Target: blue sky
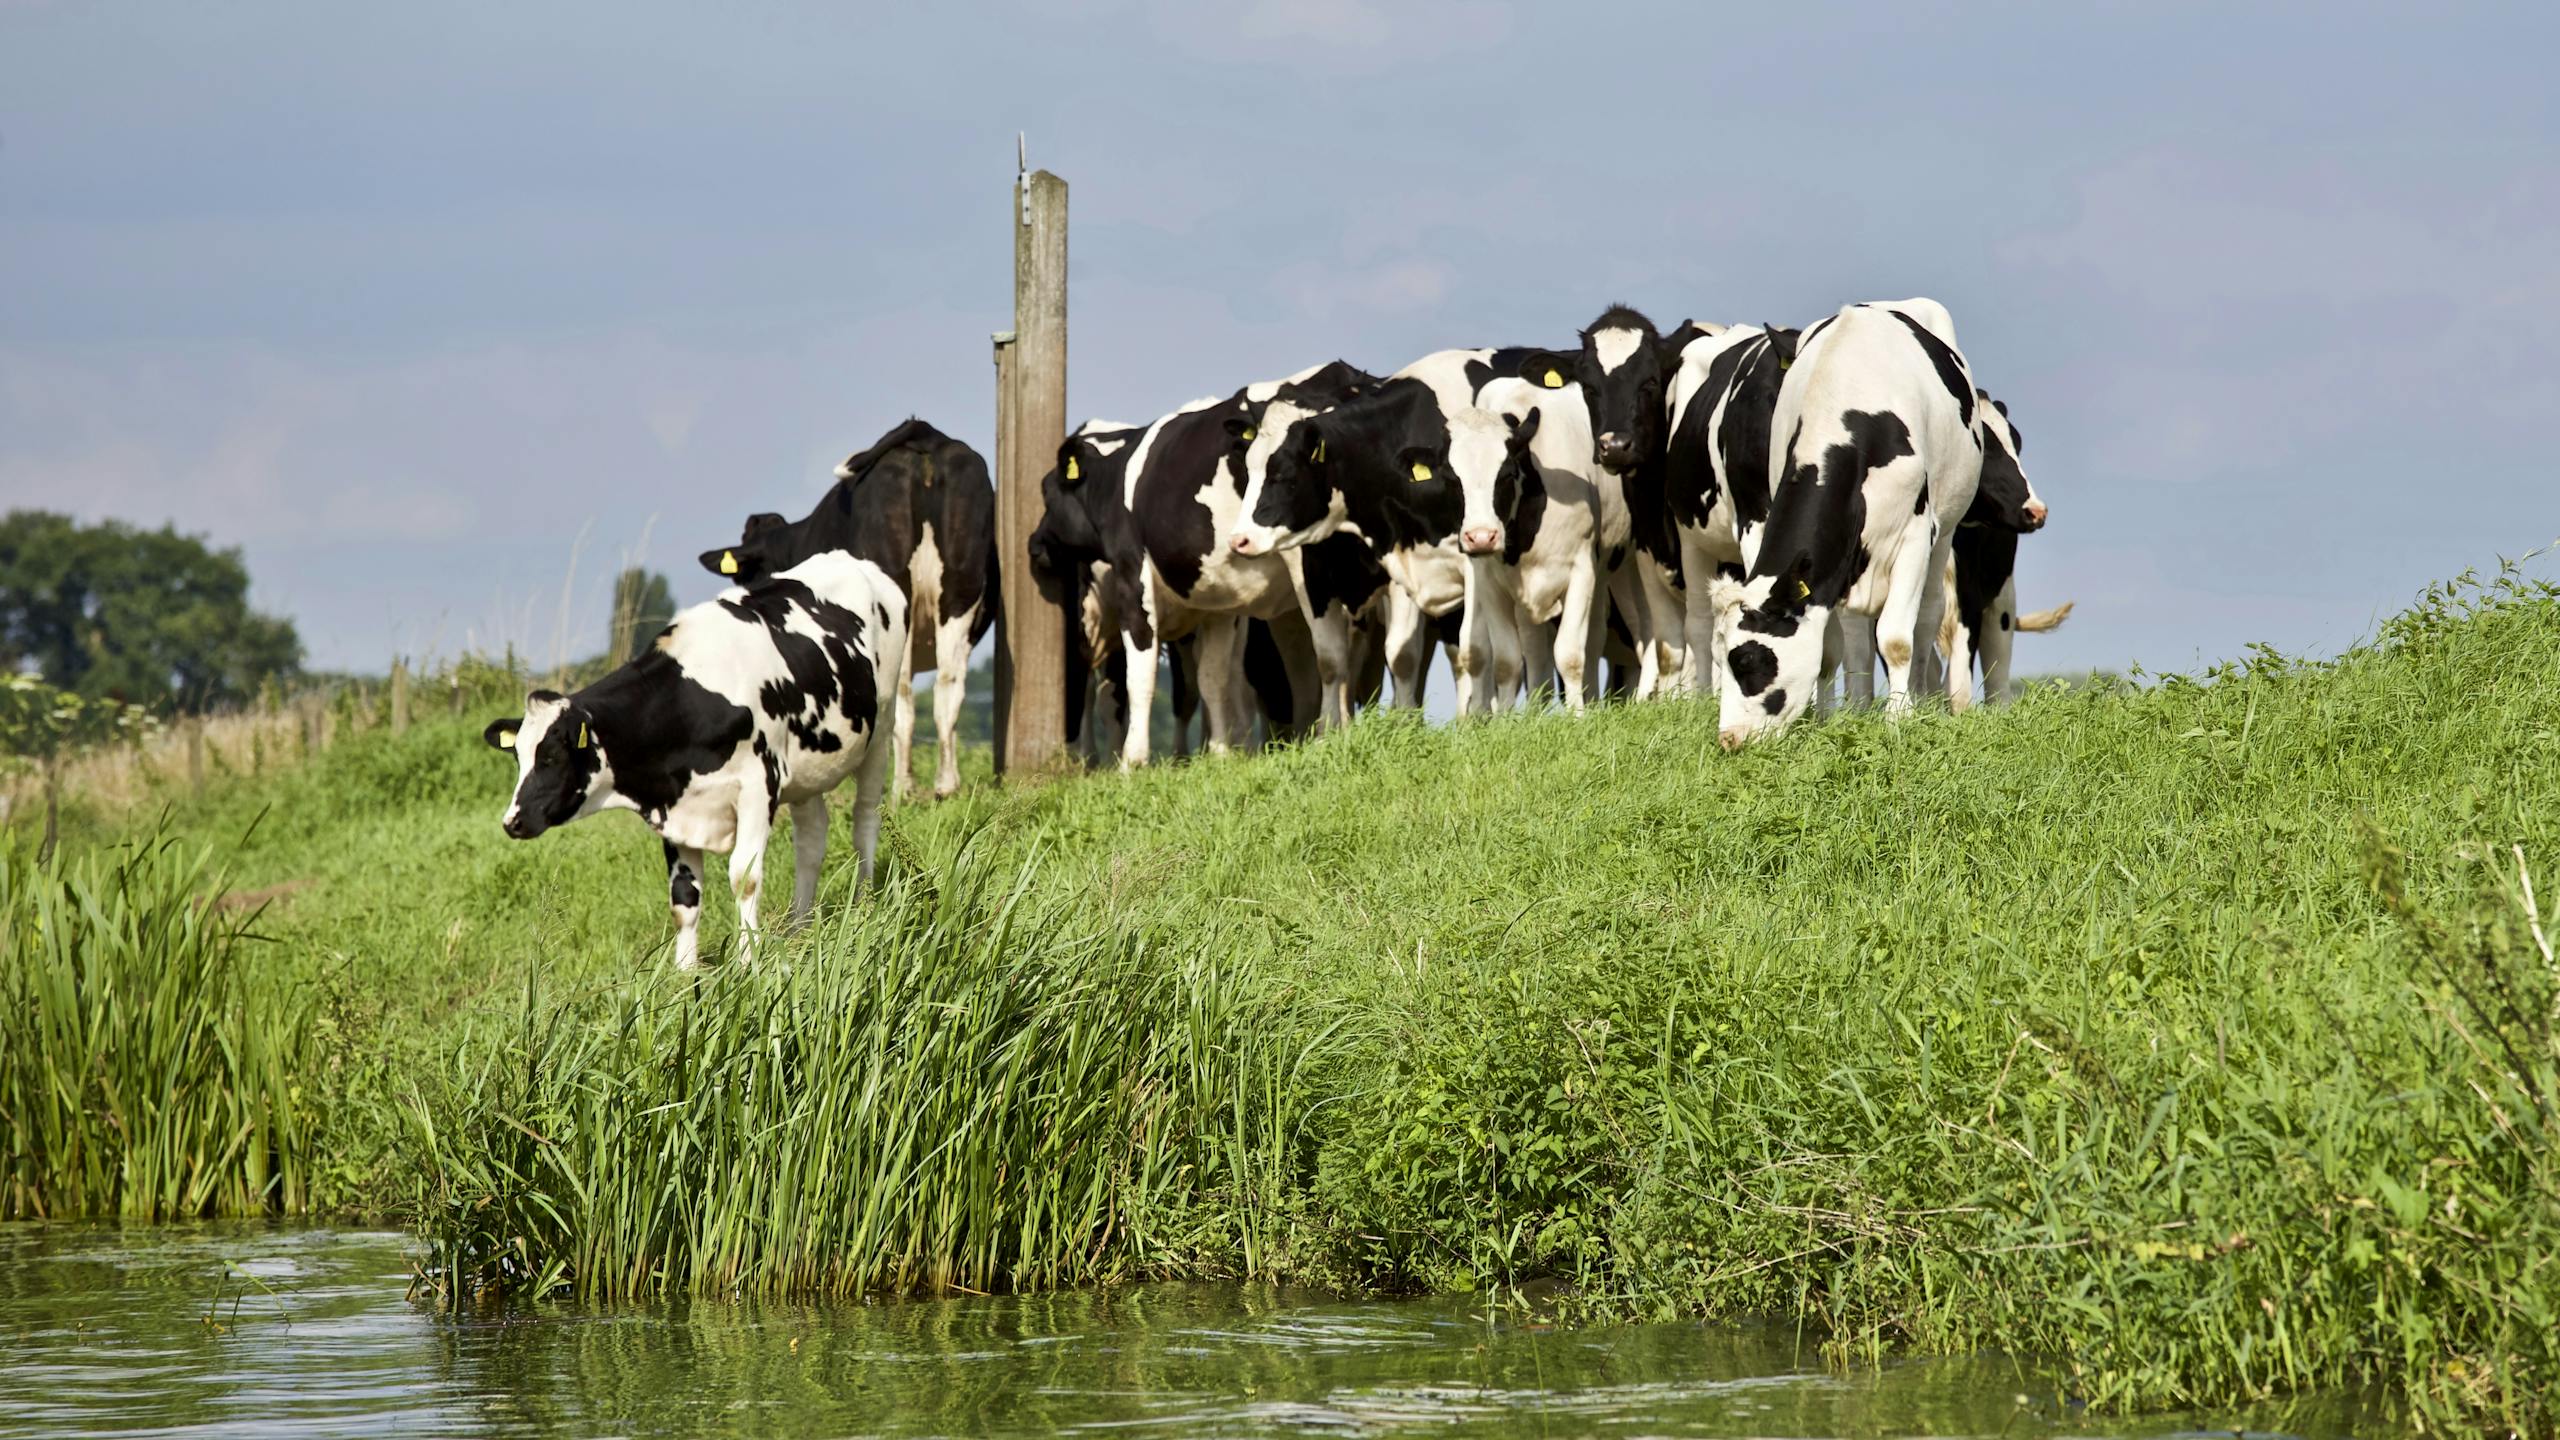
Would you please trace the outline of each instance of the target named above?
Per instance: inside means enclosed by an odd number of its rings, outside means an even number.
[[[1338,355],[1383,370],[1445,345],[1560,342],[1613,298],[1679,317],[1803,323],[1850,300],[1930,294],[1948,303],[1979,379],[2011,404],[2054,523],[2021,552],[2023,603],[2080,602],[2065,631],[2021,643],[2021,670],[2192,666],[2264,639],[2291,650],[2336,648],[2433,579],[2560,536],[2549,432],[2560,395],[2560,11],[2517,8],[1602,4],[1454,0],[994,5],[94,3],[0,0],[0,502],[176,524],[246,548],[259,602],[298,621],[317,665],[378,668],[389,656],[510,640],[548,658],[566,593],[573,651],[602,634],[607,571],[639,553],[696,600],[715,587],[689,560],[755,509],[805,510],[840,457],[912,411],[984,447],[993,419],[988,333],[1010,326],[1008,199],[1015,130],[1072,185],[1071,413],[1133,419]]]

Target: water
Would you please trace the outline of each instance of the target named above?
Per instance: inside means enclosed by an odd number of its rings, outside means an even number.
[[[1999,1361],[1915,1361],[1836,1376],[1788,1331],[1659,1324],[1570,1331],[1488,1324],[1461,1301],[1347,1302],[1224,1286],[1145,1286],[1104,1293],[870,1304],[546,1305],[457,1322],[404,1299],[410,1246],[401,1235],[258,1226],[141,1229],[0,1225],[0,1435],[662,1436],[1027,1435],[1620,1436],[2163,1435],[2243,1428],[2325,1438],[2352,1433],[2357,1416],[2341,1402],[2298,1403],[2243,1413],[2103,1420],[2022,1401],[2020,1375]]]

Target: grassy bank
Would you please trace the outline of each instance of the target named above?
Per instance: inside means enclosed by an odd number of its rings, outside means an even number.
[[[181,845],[214,845],[238,888],[272,896],[243,973],[310,1007],[303,1074],[329,1076],[304,1183],[311,1205],[404,1213],[439,1238],[449,1290],[560,1279],[589,1290],[1033,1285],[1147,1273],[1282,1275],[1390,1287],[1487,1287],[1565,1275],[1584,1306],[1651,1312],[1807,1315],[1844,1349],[1991,1347],[2059,1356],[2078,1395],[2116,1406],[2382,1380],[2483,1428],[2550,1432],[2560,1310],[2555,973],[2522,885],[2560,886],[2560,596],[2511,579],[2488,591],[2448,586],[2335,664],[2274,658],[2134,691],[2037,691],[2005,711],[1890,725],[1851,716],[1727,757],[1705,707],[1665,704],[1432,730],[1390,715],[1286,753],[969,795],[892,815],[884,896],[795,941],[787,971],[667,975],[655,841],[611,818],[512,846],[494,828],[508,775],[467,721],[350,742],[287,778],[226,789],[172,818]]]

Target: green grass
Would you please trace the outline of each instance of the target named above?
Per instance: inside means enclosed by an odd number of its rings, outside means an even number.
[[[1239,1274],[1390,1288],[1501,1288],[1562,1275],[1584,1312],[1803,1315],[1844,1353],[1982,1347],[2055,1356],[2076,1396],[2116,1407],[2378,1381],[2471,1428],[2550,1433],[2560,1311],[2555,975],[2520,882],[2560,888],[2560,594],[2514,577],[2441,588],[2336,663],[2250,662],[2141,689],[2039,688],[2005,710],[1892,724],[1851,715],[1727,756],[1707,707],[1673,702],[1433,729],[1390,714],[1290,751],[1002,790],[892,812],[882,895],[787,946],[788,968],[671,975],[655,841],[611,818],[514,846],[494,826],[510,774],[464,720],[347,744],[292,776],[180,809],[170,825],[191,846],[265,823],[223,857],[241,887],[290,886],[260,923],[259,972],[312,997],[305,1074],[330,1077],[305,1182],[312,1206],[405,1214],[438,1239],[450,1293],[562,1281],[585,1290],[983,1288],[1159,1274]]]

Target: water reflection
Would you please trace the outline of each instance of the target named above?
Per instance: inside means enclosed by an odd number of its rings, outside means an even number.
[[[2114,1423],[2020,1403],[2021,1376],[1998,1361],[1925,1361],[1833,1376],[1791,1331],[1662,1324],[1570,1332],[1485,1323],[1458,1302],[1344,1302],[1227,1286],[1146,1286],[1105,1293],[866,1304],[705,1303],[625,1307],[550,1306],[454,1322],[405,1301],[406,1244],[398,1235],[242,1226],[140,1231],[0,1225],[0,1434],[821,1436],[1121,1432],[1139,1435],[2150,1435],[2243,1428],[2324,1437],[2348,1434],[2356,1414],[2337,1400]]]

